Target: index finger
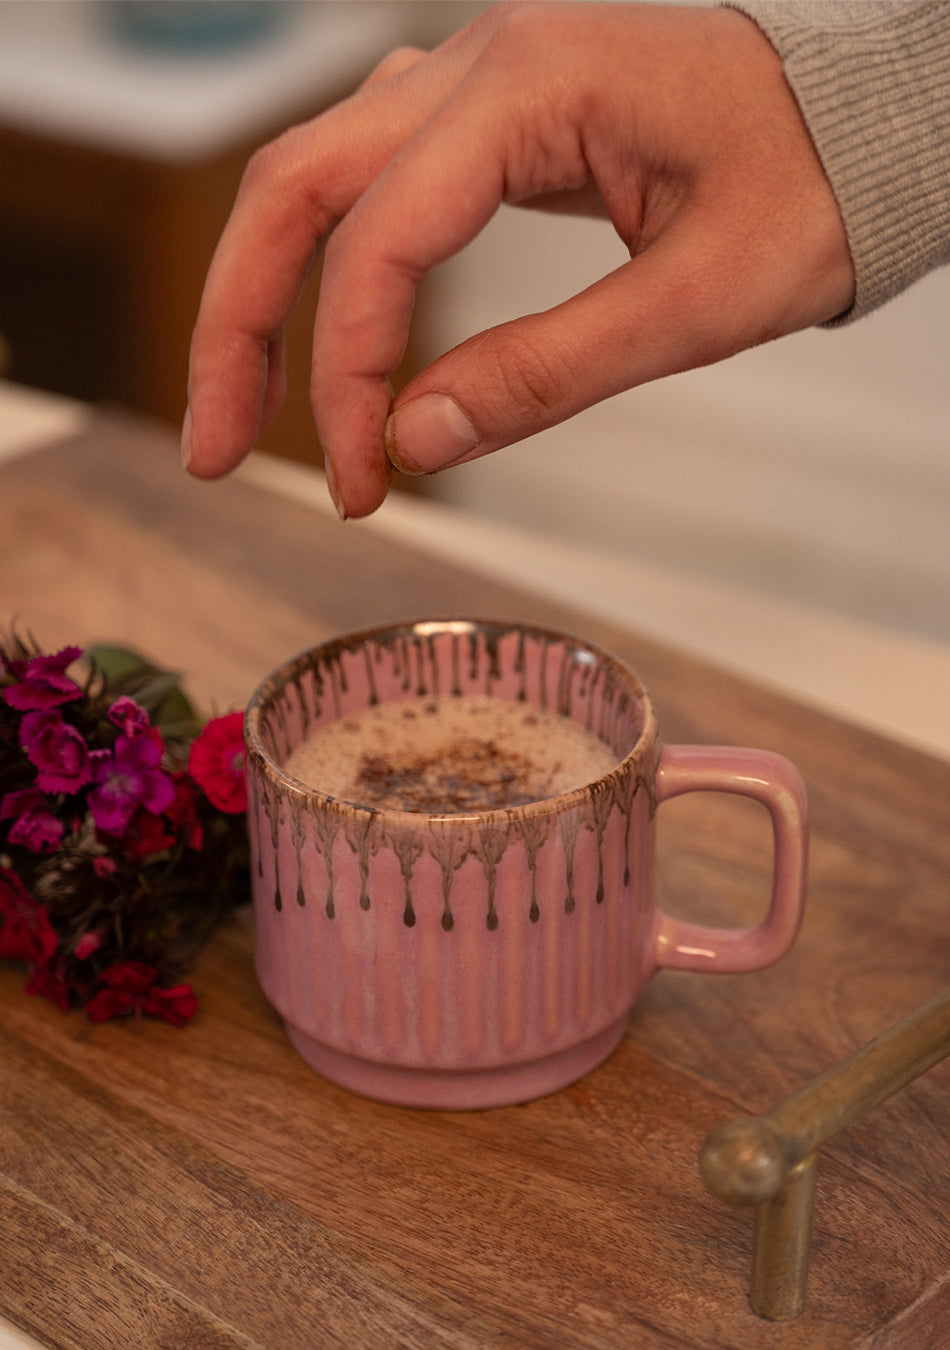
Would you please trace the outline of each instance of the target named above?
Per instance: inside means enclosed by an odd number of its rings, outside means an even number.
[[[429,57],[395,53],[353,96],[309,122],[293,128],[257,152],[250,161],[210,267],[192,339],[188,392],[189,408],[183,433],[183,457],[193,475],[213,478],[231,470],[253,446],[263,423],[276,412],[283,395],[281,333],[325,238],[457,78],[458,63],[465,60],[463,44],[449,42]]]

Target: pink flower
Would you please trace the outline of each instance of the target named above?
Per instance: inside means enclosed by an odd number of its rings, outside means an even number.
[[[150,726],[149,715],[147,711],[130,697],[123,695],[114,701],[108,709],[108,718],[114,725],[118,726],[123,734],[130,739],[135,739]]]
[[[158,816],[171,804],[174,794],[172,779],[159,768],[164,747],[161,733],[154,727],[133,739],[121,734],[117,739],[113,754],[97,760],[94,766],[95,787],[88,792],[88,803],[97,827],[104,833],[116,836],[123,835],[136,809],[141,806]]]
[[[88,931],[80,937],[75,946],[74,953],[78,960],[86,960],[102,946],[103,939],[101,933],[94,931]]]
[[[35,656],[26,661],[5,661],[7,668],[18,682],[3,689],[0,694],[10,707],[23,711],[49,709],[83,696],[81,688],[64,674],[66,668],[83,653],[80,647],[69,646],[54,654]]]
[[[189,772],[215,808],[229,814],[238,814],[247,810],[247,793],[244,760],[243,713],[237,711],[211,720],[192,744],[189,757]]]
[[[193,1017],[197,1009],[197,1000],[190,986],[182,984],[169,989],[156,986],[157,972],[152,967],[136,961],[120,961],[110,966],[100,974],[100,982],[105,986],[85,1004],[85,1010],[90,1021],[98,1022],[126,1014],[146,1015],[158,1017],[174,1025],[182,1026]]]
[[[200,852],[203,842],[203,827],[197,811],[197,801],[198,789],[187,772],[180,772],[172,776],[175,787],[175,796],[172,803],[165,813],[171,827],[184,833],[188,847]]]
[[[20,742],[31,762],[38,770],[36,786],[44,792],[75,793],[89,781],[89,750],[80,732],[65,722],[57,710],[36,710],[25,713],[20,728]]]
[[[30,810],[21,814],[11,827],[8,834],[8,842],[12,845],[20,845],[36,853],[54,853],[60,846],[64,830],[63,823],[52,812],[40,810]]]
[[[8,869],[0,869],[0,956],[27,962],[31,966],[47,967],[56,953],[58,940],[48,918],[46,908],[35,901],[13,872]]]
[[[7,914],[17,908],[34,904],[33,898],[23,885],[16,873],[7,868],[0,868],[0,916]]]
[[[6,792],[0,800],[0,819],[8,819],[18,816],[24,812],[44,805],[46,800],[43,794],[35,787]]]
[[[47,799],[37,788],[30,788],[5,794],[0,800],[0,820],[16,817],[9,831],[8,840],[9,844],[19,844],[39,853],[54,852],[59,846],[64,830],[62,822],[50,811]]]
[[[160,852],[174,845],[175,837],[166,830],[163,819],[149,811],[139,808],[134,813],[122,838],[122,846],[128,858],[132,861],[138,860]]]

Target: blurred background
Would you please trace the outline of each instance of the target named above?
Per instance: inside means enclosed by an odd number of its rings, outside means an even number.
[[[0,325],[7,379],[94,402],[118,403],[175,423],[183,413],[188,341],[204,275],[250,151],[291,123],[312,116],[353,87],[387,50],[406,41],[430,47],[486,6],[457,0],[130,0],[5,0],[0,6]],[[950,270],[944,268],[853,329],[808,332],[623,395],[515,448],[408,488],[595,552],[692,578],[941,642],[950,638],[950,380]],[[424,283],[402,379],[448,346],[493,323],[557,302],[623,260],[623,247],[603,223],[549,219],[505,207],[478,240]],[[308,286],[290,334],[291,399],[261,448],[284,457],[320,462],[305,392],[316,276]]]

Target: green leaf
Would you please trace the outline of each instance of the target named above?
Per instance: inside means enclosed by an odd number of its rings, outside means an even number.
[[[110,695],[117,697],[126,693],[147,710],[152,721],[170,739],[185,739],[193,737],[200,728],[201,722],[181,686],[182,676],[178,673],[161,669],[130,649],[114,646],[101,645],[90,648],[87,655],[107,681]]]
[[[159,673],[160,668],[154,666],[138,653],[130,649],[103,644],[90,647],[86,654],[89,659],[105,677],[111,687],[115,681],[125,678],[132,674],[143,675]]]

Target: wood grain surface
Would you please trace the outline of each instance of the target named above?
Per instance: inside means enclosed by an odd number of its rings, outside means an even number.
[[[517,617],[556,624],[605,644],[638,670],[652,688],[665,740],[747,744],[781,751],[799,763],[810,791],[813,834],[809,910],[797,948],[773,970],[741,977],[663,973],[649,983],[616,1054],[574,1088],[526,1106],[469,1114],[413,1111],[367,1102],[325,1082],[298,1059],[254,980],[249,915],[242,913],[206,947],[193,974],[201,1011],[184,1031],[148,1021],[97,1025],[22,994],[22,970],[0,961],[0,1311],[47,1344],[64,1350],[385,1347],[779,1350],[935,1350],[950,1343],[950,1066],[942,1065],[827,1146],[821,1157],[808,1305],[798,1322],[776,1326],[756,1320],[746,1303],[752,1216],[714,1201],[700,1183],[696,1155],[709,1128],[731,1115],[759,1113],[929,998],[950,980],[950,767],[885,742],[637,636],[635,608],[625,631],[493,582],[235,480],[199,485],[182,475],[170,431],[105,413],[80,438],[0,466],[0,623],[16,615],[44,645],[112,639],[188,673],[190,689],[209,711],[238,706],[279,660],[332,634],[379,620],[452,614]],[[730,924],[751,921],[765,906],[771,852],[764,812],[743,802],[702,795],[665,804],[661,813],[658,887],[661,904],[682,915]]]

